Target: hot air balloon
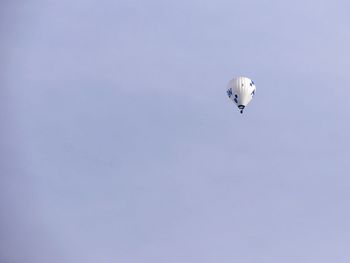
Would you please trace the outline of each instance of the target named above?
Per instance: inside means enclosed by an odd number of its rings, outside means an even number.
[[[236,104],[239,109],[242,115],[243,111],[252,99],[255,94],[256,90],[256,86],[252,80],[246,77],[235,77],[228,83],[227,92],[228,97]]]

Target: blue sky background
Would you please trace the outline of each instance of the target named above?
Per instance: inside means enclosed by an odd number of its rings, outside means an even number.
[[[99,0],[22,1],[1,1],[0,8],[0,125],[0,212],[0,261],[6,263],[118,262],[123,263],[181,263],[325,262],[350,262],[350,190],[349,57],[350,36],[348,12],[350,5],[347,1],[116,1]],[[225,94],[227,82],[236,75],[250,76],[257,84],[257,94],[242,116]]]

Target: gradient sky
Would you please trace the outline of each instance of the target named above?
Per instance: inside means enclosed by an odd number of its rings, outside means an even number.
[[[198,1],[65,0],[55,1],[33,0],[5,0],[0,3],[0,212],[0,263],[112,263],[261,263],[350,262],[350,117],[349,69],[350,65],[349,1],[242,1]],[[257,84],[257,94],[242,116],[225,94],[228,81],[237,75],[249,76]]]

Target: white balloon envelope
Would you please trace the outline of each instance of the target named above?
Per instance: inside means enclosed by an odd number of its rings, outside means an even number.
[[[240,111],[240,113],[243,113],[244,108],[247,106],[252,99],[255,94],[256,90],[256,87],[254,82],[250,79],[246,77],[235,77],[228,83],[227,92],[228,97],[236,104]]]

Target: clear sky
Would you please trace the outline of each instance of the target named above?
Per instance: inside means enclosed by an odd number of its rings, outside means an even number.
[[[261,263],[350,262],[350,139],[349,69],[350,65],[349,1],[260,1],[256,0],[220,1],[63,0],[57,1],[31,0],[7,0],[0,3],[0,212],[0,263],[112,263]],[[226,96],[226,85],[231,78],[238,75],[248,76],[256,82],[257,94],[242,116]]]

